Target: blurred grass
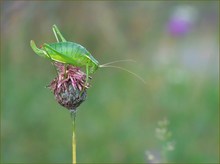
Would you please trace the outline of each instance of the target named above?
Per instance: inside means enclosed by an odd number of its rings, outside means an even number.
[[[166,116],[170,122],[170,128],[177,146],[169,156],[169,161],[178,162],[205,162],[210,163],[219,161],[219,42],[219,5],[217,1],[207,2],[203,1],[189,2],[155,2],[151,1],[143,2],[104,2],[100,1],[94,2],[74,2],[12,1],[8,2],[1,2],[1,162],[18,162],[27,163],[34,162],[55,163],[61,162],[66,163],[71,161],[71,121],[68,111],[57,104],[49,90],[44,87],[55,77],[55,72],[50,62],[34,54],[29,45],[31,38],[39,45],[45,42],[56,42],[51,29],[52,24],[57,24],[67,40],[79,43],[86,47],[100,63],[123,59],[133,59],[139,62],[121,65],[137,73],[146,79],[147,85],[143,84],[133,76],[119,70],[109,69],[98,70],[93,76],[92,85],[88,92],[87,101],[80,106],[77,118],[77,162],[145,162],[145,150],[159,150],[160,146],[154,134],[157,122]],[[167,24],[173,11],[178,7],[191,6],[197,13],[195,24],[189,33],[183,36],[176,37],[171,35],[166,29]]]

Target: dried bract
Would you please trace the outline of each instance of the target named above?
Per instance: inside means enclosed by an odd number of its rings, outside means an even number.
[[[63,106],[69,110],[73,110],[76,111],[77,107],[84,101],[85,101],[87,95],[86,91],[89,86],[88,84],[85,84],[86,80],[86,75],[85,73],[81,71],[79,67],[75,67],[71,65],[66,65],[66,67],[63,63],[59,63],[57,62],[53,64],[55,65],[57,69],[58,75],[51,83],[48,87],[53,91],[56,100],[59,104]]]

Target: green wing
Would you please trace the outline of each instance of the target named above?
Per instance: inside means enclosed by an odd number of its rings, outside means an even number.
[[[62,54],[53,48],[48,44],[45,43],[43,46],[46,51],[48,55],[52,60],[57,61],[63,63],[72,63],[71,61],[73,60],[69,57]]]

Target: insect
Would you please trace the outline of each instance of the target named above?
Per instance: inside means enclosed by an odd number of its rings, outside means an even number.
[[[90,52],[85,49],[82,45],[72,42],[66,41],[66,39],[64,38],[56,25],[53,25],[52,28],[54,34],[57,41],[58,42],[48,44],[44,43],[42,47],[38,48],[33,40],[30,41],[30,45],[33,50],[37,55],[51,59],[51,60],[67,64],[70,64],[77,67],[85,67],[86,69],[86,85],[90,74],[94,73],[98,68],[103,67],[111,67],[121,69],[130,73],[134,75],[144,82],[145,82],[143,79],[134,73],[124,68],[116,66],[110,65],[110,64],[118,62],[129,61],[133,61],[131,60],[120,60],[111,62],[101,65],[99,63],[91,54]],[[60,43],[58,36],[60,37],[61,41]]]

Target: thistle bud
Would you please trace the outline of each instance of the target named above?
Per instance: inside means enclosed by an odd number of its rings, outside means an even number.
[[[49,86],[50,90],[54,93],[55,98],[58,103],[69,110],[74,111],[76,111],[77,107],[84,101],[85,101],[87,94],[86,89],[87,91],[88,85],[84,83],[86,83],[86,74],[80,70],[80,68],[69,65],[65,66],[64,64],[56,62],[54,65],[55,65],[57,69],[58,75],[50,84]]]

